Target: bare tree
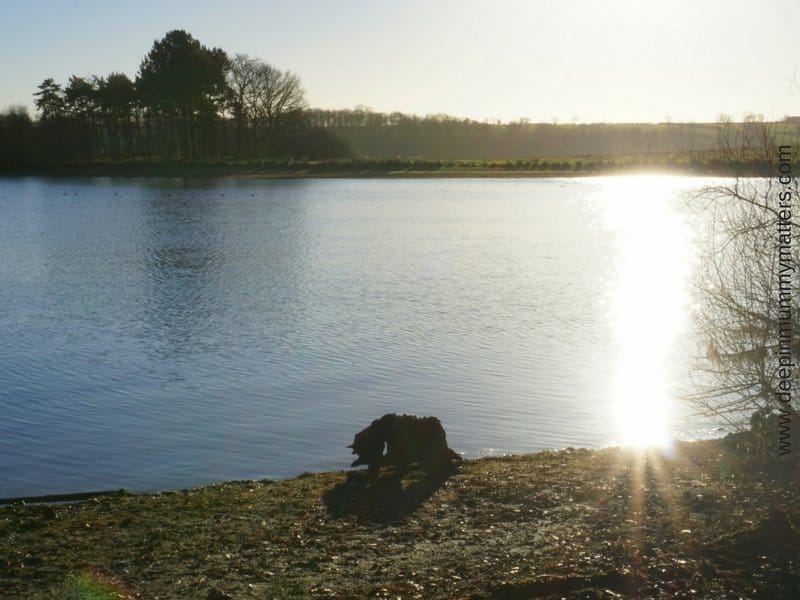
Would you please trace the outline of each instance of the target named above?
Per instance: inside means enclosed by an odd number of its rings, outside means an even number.
[[[258,71],[255,93],[252,99],[252,104],[255,127],[266,133],[268,142],[274,142],[277,132],[288,125],[301,114],[306,107],[305,94],[298,77],[289,71],[283,72],[267,64],[262,64]]]
[[[241,159],[243,138],[247,123],[252,120],[252,100],[256,96],[255,91],[258,78],[258,72],[261,65],[260,61],[245,54],[237,54],[231,61],[230,69],[227,75],[227,80],[229,91],[228,105],[236,126],[236,157]]]
[[[260,142],[264,137],[268,143],[273,141],[277,132],[299,117],[306,108],[305,94],[299,78],[293,73],[280,70],[260,60],[243,54],[234,56],[228,76],[228,85],[230,89],[229,107],[237,126],[237,155],[241,154],[242,143],[245,129],[249,127],[252,133],[253,150],[257,157],[260,153]]]
[[[796,269],[800,268],[800,244],[782,244],[779,234],[784,230],[798,227],[798,219],[782,210],[781,201],[799,201],[797,180],[791,177],[779,181],[777,169],[779,153],[765,124],[756,119],[745,122],[736,144],[723,128],[723,149],[733,161],[748,156],[764,161],[771,160],[776,169],[775,178],[748,179],[740,178],[708,187],[695,196],[694,203],[710,213],[711,230],[697,286],[698,301],[697,326],[705,351],[698,365],[700,371],[695,392],[688,399],[701,412],[721,417],[738,429],[764,427],[769,420],[775,424],[798,409],[797,395],[788,402],[782,401],[783,381],[789,373],[792,387],[798,389],[798,367],[800,363],[800,309],[797,291],[791,291]],[[789,364],[794,365],[789,371],[783,370]]]

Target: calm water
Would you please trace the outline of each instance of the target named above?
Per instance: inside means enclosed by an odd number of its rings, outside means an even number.
[[[697,225],[680,209],[680,195],[706,182],[683,178],[602,178],[575,180],[392,180],[226,181],[0,179],[0,496],[125,487],[136,490],[182,487],[229,479],[286,476],[304,471],[347,468],[352,434],[387,411],[437,415],[443,420],[451,446],[469,456],[625,441],[631,431],[697,436],[699,425],[685,421],[674,399],[685,379],[691,338],[687,313]]]

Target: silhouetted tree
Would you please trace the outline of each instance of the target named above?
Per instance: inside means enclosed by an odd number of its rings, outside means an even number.
[[[66,120],[66,105],[61,85],[56,83],[51,77],[43,81],[38,87],[39,91],[34,94],[35,104],[41,115],[41,123],[39,129],[41,139],[39,146],[44,159],[50,161],[59,161],[64,159],[67,155],[65,146],[67,125]]]
[[[234,57],[227,77],[229,90],[228,105],[236,126],[236,156],[242,156],[245,132],[249,130],[253,157],[260,157],[262,153],[275,157],[292,146],[290,139],[308,126],[305,114],[306,103],[304,93],[299,78],[290,72],[284,72],[258,59],[240,54]]]
[[[72,75],[70,78],[68,84],[64,90],[64,103],[67,111],[71,116],[81,119],[91,119],[95,116],[97,105],[97,92],[94,81],[90,81],[85,78]]]
[[[148,119],[161,119],[177,133],[177,151],[181,158],[195,158],[199,153],[200,125],[209,126],[219,114],[227,92],[225,75],[228,68],[228,58],[224,51],[218,48],[208,49],[184,30],[172,30],[161,40],[156,40],[151,50],[143,60],[136,81],[136,88],[140,93]],[[162,143],[162,150],[169,145]]]
[[[101,155],[101,148],[99,126],[97,122],[98,110],[96,81],[72,75],[64,91],[64,101],[66,112],[70,119],[70,132],[71,136],[70,152],[73,156],[90,159]]]
[[[47,78],[38,87],[39,91],[34,94],[35,98],[35,105],[40,112],[42,120],[48,120],[63,117],[65,112],[65,100],[62,91],[61,85],[57,84],[52,78]]]
[[[79,160],[150,158],[193,160],[204,157],[250,156],[260,158],[335,157],[349,154],[348,146],[332,132],[310,124],[303,90],[298,76],[280,70],[258,59],[238,54],[231,62],[223,50],[204,46],[184,30],[174,30],[157,40],[142,61],[134,82],[126,74],[114,72],[105,77],[72,75],[64,88],[52,78],[42,81],[34,95],[40,119],[35,123],[15,110],[3,115],[3,135],[10,136],[26,123],[31,127],[24,156],[26,162],[57,163]],[[19,140],[2,139],[5,157]],[[381,115],[364,111],[375,125]]]
[[[26,108],[22,106],[13,106],[0,114],[0,168],[13,169],[27,166],[33,161],[33,142],[34,134],[33,123]]]
[[[96,96],[99,106],[104,116],[108,135],[111,141],[112,155],[116,158],[130,157],[134,155],[133,129],[135,125],[135,117],[134,112],[137,101],[137,96],[134,84],[126,74],[114,72],[106,78],[98,79]]]
[[[257,97],[258,72],[261,65],[260,61],[245,54],[237,54],[231,61],[231,65],[227,77],[229,89],[229,97],[228,104],[236,127],[236,144],[235,151],[237,158],[242,157],[244,132],[252,121],[254,112],[254,102]]]

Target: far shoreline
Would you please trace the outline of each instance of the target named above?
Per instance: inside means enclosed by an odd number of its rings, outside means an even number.
[[[522,179],[652,175],[712,177],[767,177],[774,174],[773,166],[757,161],[732,165],[718,159],[655,155],[640,157],[561,157],[524,160],[472,160],[446,161],[406,159],[350,159],[346,160],[233,162],[229,161],[203,162],[151,162],[135,160],[119,162],[85,163],[22,166],[0,170],[0,178],[36,177],[70,178],[75,177],[163,178],[200,178],[213,179],[236,178],[269,179],[384,179],[517,178]]]

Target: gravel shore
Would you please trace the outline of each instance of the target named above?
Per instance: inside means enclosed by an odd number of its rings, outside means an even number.
[[[430,476],[415,471],[399,477],[386,469],[376,483],[368,484],[362,471],[308,474],[285,480],[239,481],[174,492],[100,497],[77,503],[13,505],[0,508],[0,589],[2,598],[146,599],[381,598],[463,598],[486,600],[540,598],[800,598],[800,471],[795,463],[758,461],[746,455],[736,435],[726,439],[678,444],[670,457],[617,448],[596,450],[574,449],[464,461],[452,476]]]

